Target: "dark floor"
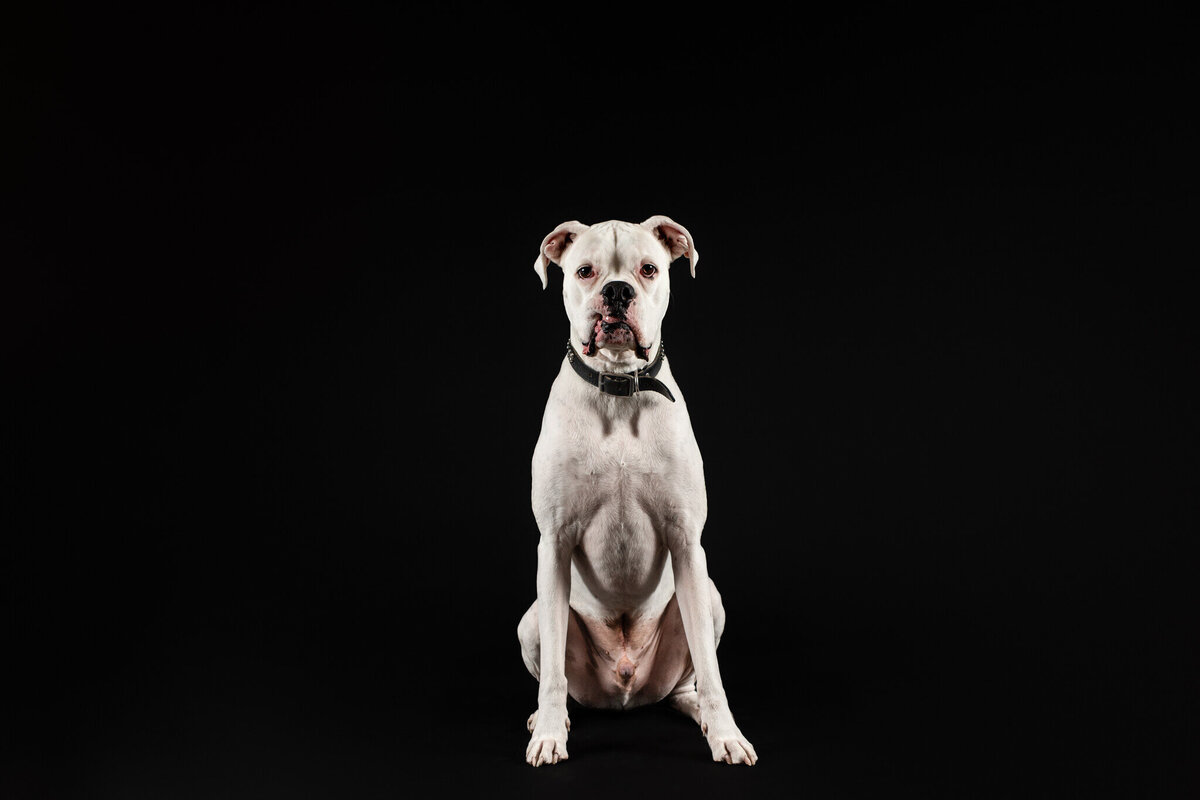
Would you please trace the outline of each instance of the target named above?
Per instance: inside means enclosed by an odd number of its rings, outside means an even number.
[[[1043,630],[995,641],[964,631],[900,642],[879,624],[841,633],[781,624],[782,636],[770,640],[745,615],[773,613],[740,592],[726,592],[731,619],[721,650],[724,677],[736,718],[762,758],[752,769],[715,763],[692,721],[662,705],[621,713],[573,707],[568,762],[535,770],[524,763],[525,719],[536,703],[536,684],[521,665],[515,636],[501,635],[517,615],[484,605],[458,620],[451,634],[409,625],[386,601],[348,594],[337,601],[341,622],[300,606],[287,613],[249,604],[243,622],[193,628],[192,638],[109,623],[101,629],[108,646],[82,639],[42,643],[56,658],[55,669],[13,685],[35,687],[37,704],[15,716],[4,771],[5,797],[235,798],[382,797],[414,792],[445,797],[463,791],[513,796],[566,791],[579,797],[692,795],[696,792],[728,792],[761,797],[1189,797],[1195,785],[1194,695],[1179,660],[1150,652],[1131,654],[1090,641],[1095,629],[1062,630],[1052,641]],[[165,618],[142,612],[142,620],[160,625]],[[104,656],[99,665],[76,645]],[[460,615],[469,610],[462,600],[451,607]],[[498,597],[528,593],[499,588]]]

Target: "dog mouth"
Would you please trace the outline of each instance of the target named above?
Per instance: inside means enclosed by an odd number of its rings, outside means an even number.
[[[648,361],[648,346],[641,343],[638,332],[624,316],[606,314],[596,316],[590,338],[585,344],[582,351],[584,355],[594,356],[598,349],[621,350],[633,350],[638,357]]]

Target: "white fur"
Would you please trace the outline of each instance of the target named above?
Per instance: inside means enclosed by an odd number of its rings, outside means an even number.
[[[539,679],[538,710],[528,719],[532,736],[525,756],[531,765],[552,764],[567,757],[567,636],[571,613],[598,620],[627,617],[657,620],[676,595],[694,671],[694,686],[689,681],[673,694],[673,703],[701,723],[715,760],[753,765],[757,754],[735,724],[721,680],[715,649],[725,614],[709,577],[700,538],[707,511],[702,461],[682,394],[666,361],[657,376],[674,394],[676,402],[649,391],[627,398],[604,395],[580,378],[565,359],[550,392],[532,464],[532,507],[542,536],[538,548],[537,600],[519,629],[528,668]],[[640,224],[612,221],[591,226],[566,222],[547,235],[535,266],[545,285],[547,264],[556,262],[564,269],[564,302],[576,350],[589,340],[600,308],[599,290],[611,280],[625,280],[638,291],[628,315],[652,361],[661,345],[661,325],[669,299],[669,266],[674,257],[688,255],[693,271],[699,258],[687,230],[661,215]],[[647,364],[630,348],[602,348],[584,361],[599,371],[629,371]],[[575,275],[581,265],[591,265],[596,275],[584,281]],[[647,262],[660,268],[652,280],[638,273]],[[618,706],[630,698],[613,697]]]

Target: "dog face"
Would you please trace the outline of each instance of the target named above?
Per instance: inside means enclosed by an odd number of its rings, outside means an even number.
[[[674,259],[687,254],[694,277],[698,256],[688,230],[664,216],[654,216],[640,224],[612,220],[591,226],[566,221],[545,237],[535,267],[546,288],[548,263],[554,262],[564,269],[563,297],[573,341],[582,354],[602,357],[615,362],[630,362],[636,359],[649,360],[651,347],[660,339],[661,325],[670,298],[669,267]]]

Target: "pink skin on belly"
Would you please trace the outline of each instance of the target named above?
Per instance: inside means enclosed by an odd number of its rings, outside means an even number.
[[[633,619],[625,615],[611,620],[590,619],[572,608],[568,625],[566,669],[570,694],[578,701],[592,707],[629,708],[656,702],[668,696],[693,669],[676,598],[671,599],[661,617]]]

